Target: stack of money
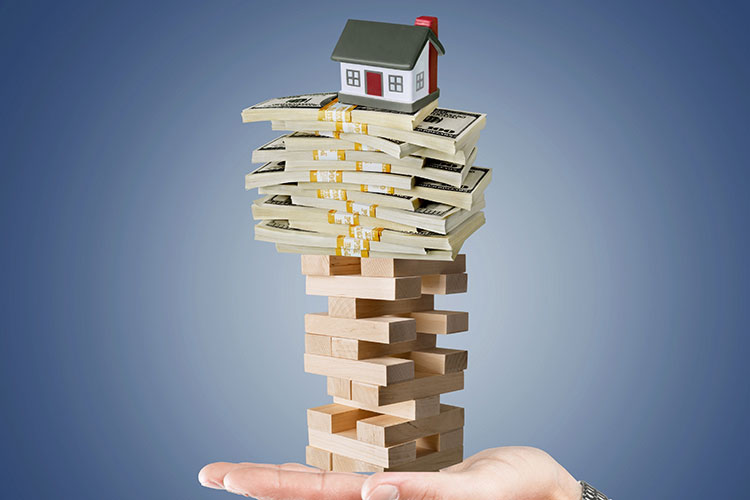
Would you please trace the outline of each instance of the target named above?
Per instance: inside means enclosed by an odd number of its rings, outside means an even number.
[[[484,114],[438,108],[437,99],[413,114],[342,104],[337,101],[337,92],[300,95],[272,99],[242,110],[243,122],[271,121],[273,129],[289,132],[254,150],[252,160],[263,165],[245,176],[246,190],[257,188],[262,196],[252,204],[253,217],[261,222],[255,226],[255,239],[275,243],[278,251],[304,254],[437,260],[453,260],[468,237],[484,224],[484,192],[491,179],[491,169],[474,165],[477,141],[487,118]]]

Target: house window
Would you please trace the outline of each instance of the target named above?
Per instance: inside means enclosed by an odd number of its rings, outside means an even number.
[[[424,71],[420,71],[416,76],[416,90],[418,91],[424,88]]]
[[[403,91],[403,77],[396,75],[389,75],[388,80],[389,87],[389,91],[393,92],[402,93]]]
[[[346,75],[347,85],[354,87],[361,87],[360,75],[360,71],[356,70],[346,69]]]

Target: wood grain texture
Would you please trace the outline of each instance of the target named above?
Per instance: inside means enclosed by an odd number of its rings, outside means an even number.
[[[318,468],[322,470],[329,471],[333,470],[332,465],[332,453],[327,451],[310,446],[305,447],[306,464]]]
[[[388,446],[446,432],[463,427],[465,419],[464,408],[441,404],[439,414],[414,420],[387,415],[379,415],[363,419],[356,422],[357,436],[359,440],[380,446]]]
[[[301,268],[302,274],[323,276],[346,275],[360,274],[360,258],[356,257],[320,255],[301,255]]]
[[[307,409],[307,423],[309,428],[326,432],[333,433],[355,428],[358,420],[365,418],[376,416],[376,413],[333,403],[313,408]]]
[[[347,379],[343,379],[334,377],[327,377],[327,395],[339,397],[347,399],[351,399],[351,387],[352,381]]]
[[[380,406],[457,391],[464,389],[464,375],[462,370],[454,373],[440,374],[416,372],[413,380],[382,386],[359,382],[352,382],[350,399],[371,406]]]
[[[467,331],[469,327],[469,317],[468,312],[439,310],[430,310],[426,311],[415,311],[407,314],[406,316],[416,321],[416,331],[420,333],[439,334],[449,334]]]
[[[306,276],[306,294],[311,295],[317,295],[394,301],[398,300],[419,298],[421,294],[421,277],[399,277],[395,278],[365,277],[353,275],[351,276]]]
[[[463,428],[457,428],[436,434],[419,438],[416,442],[418,447],[425,448],[435,451],[444,451],[461,447],[463,446]]]
[[[332,454],[332,465],[333,471],[342,472],[363,472],[363,473],[408,471],[421,472],[427,472],[436,471],[463,461],[463,447],[442,451],[435,451],[425,448],[418,448],[416,453],[418,457],[412,462],[402,465],[389,468],[372,464],[349,457],[336,454]]]
[[[406,359],[391,357],[382,357],[359,361],[308,354],[304,354],[304,370],[309,373],[370,383],[380,385],[386,385],[414,378],[414,362]]]
[[[330,316],[326,313],[305,314],[305,329],[306,333],[354,339],[370,342],[385,343],[385,344],[408,341],[416,339],[416,327],[417,321],[411,318],[388,316],[355,319]]]
[[[362,258],[360,264],[362,276],[383,277],[418,276],[442,274],[447,274],[464,273],[466,270],[466,258],[465,254],[459,254],[454,261],[438,261],[407,259],[379,258]]]
[[[412,462],[416,459],[416,442],[412,441],[395,445],[390,447],[382,447],[363,442],[356,439],[356,430],[352,429],[332,434],[308,428],[308,435],[310,446],[320,449],[384,467],[392,467],[406,464]]]
[[[440,396],[431,396],[429,397],[406,401],[388,405],[382,405],[378,406],[365,404],[355,401],[337,397],[332,398],[335,403],[367,410],[382,414],[395,416],[412,420],[440,414]]]
[[[458,273],[454,274],[444,274],[428,275],[422,276],[422,281],[421,292],[424,294],[443,295],[459,293],[463,293],[467,291],[468,287],[468,274],[464,273]]]
[[[318,355],[331,356],[332,352],[332,344],[331,337],[322,335],[305,334],[305,352]]]
[[[330,355],[334,357],[357,360],[379,357],[409,352],[413,350],[423,349],[435,347],[436,343],[436,338],[434,335],[418,334],[414,340],[387,344],[368,342],[354,339],[337,337],[331,337],[330,346]]]
[[[440,374],[452,373],[465,370],[467,366],[468,356],[468,352],[465,350],[449,349],[436,347],[427,349],[413,351],[405,355],[398,354],[393,356],[401,356],[414,361],[416,371],[420,372]]]
[[[328,301],[328,313],[330,317],[349,318],[366,318],[380,316],[400,314],[434,309],[434,295],[422,295],[420,298],[412,299],[391,301],[383,300],[374,300],[358,298],[338,297],[329,296]]]

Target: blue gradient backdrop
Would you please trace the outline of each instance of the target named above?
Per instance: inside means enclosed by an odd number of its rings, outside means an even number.
[[[325,309],[324,299],[305,296],[297,256],[278,255],[271,245],[252,241],[250,207],[254,194],[242,190],[252,148],[275,136],[268,124],[240,125],[240,109],[268,97],[337,88],[338,69],[328,56],[348,17],[409,23],[419,14],[437,15],[447,55],[440,60],[441,105],[489,113],[477,163],[496,169],[487,196],[487,225],[468,242],[470,294],[440,299],[439,306],[472,311],[472,330],[443,343],[471,350],[466,390],[444,398],[467,408],[466,454],[502,444],[529,444],[546,449],[577,477],[588,480],[615,498],[744,498],[748,459],[748,187],[749,45],[747,4],[566,2],[380,2],[369,7],[354,2],[139,2],[45,3],[16,1],[0,3],[1,135],[2,312],[0,445],[4,477],[1,496],[10,499],[222,498],[198,485],[195,474],[204,463],[216,460],[303,461],[306,407],[326,403],[324,378],[302,373],[303,313]]]

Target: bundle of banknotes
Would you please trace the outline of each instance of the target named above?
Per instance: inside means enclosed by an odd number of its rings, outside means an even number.
[[[272,99],[242,110],[243,122],[271,121],[272,128],[286,133],[253,151],[252,161],[263,165],[246,175],[245,186],[247,190],[257,188],[262,196],[253,203],[252,215],[259,222],[255,227],[255,239],[274,243],[278,251],[291,253],[444,260],[453,260],[467,238],[484,224],[484,192],[491,179],[491,169],[474,165],[477,140],[486,120],[485,114],[440,108],[436,100],[413,114],[338,103],[336,92],[300,95]]]

